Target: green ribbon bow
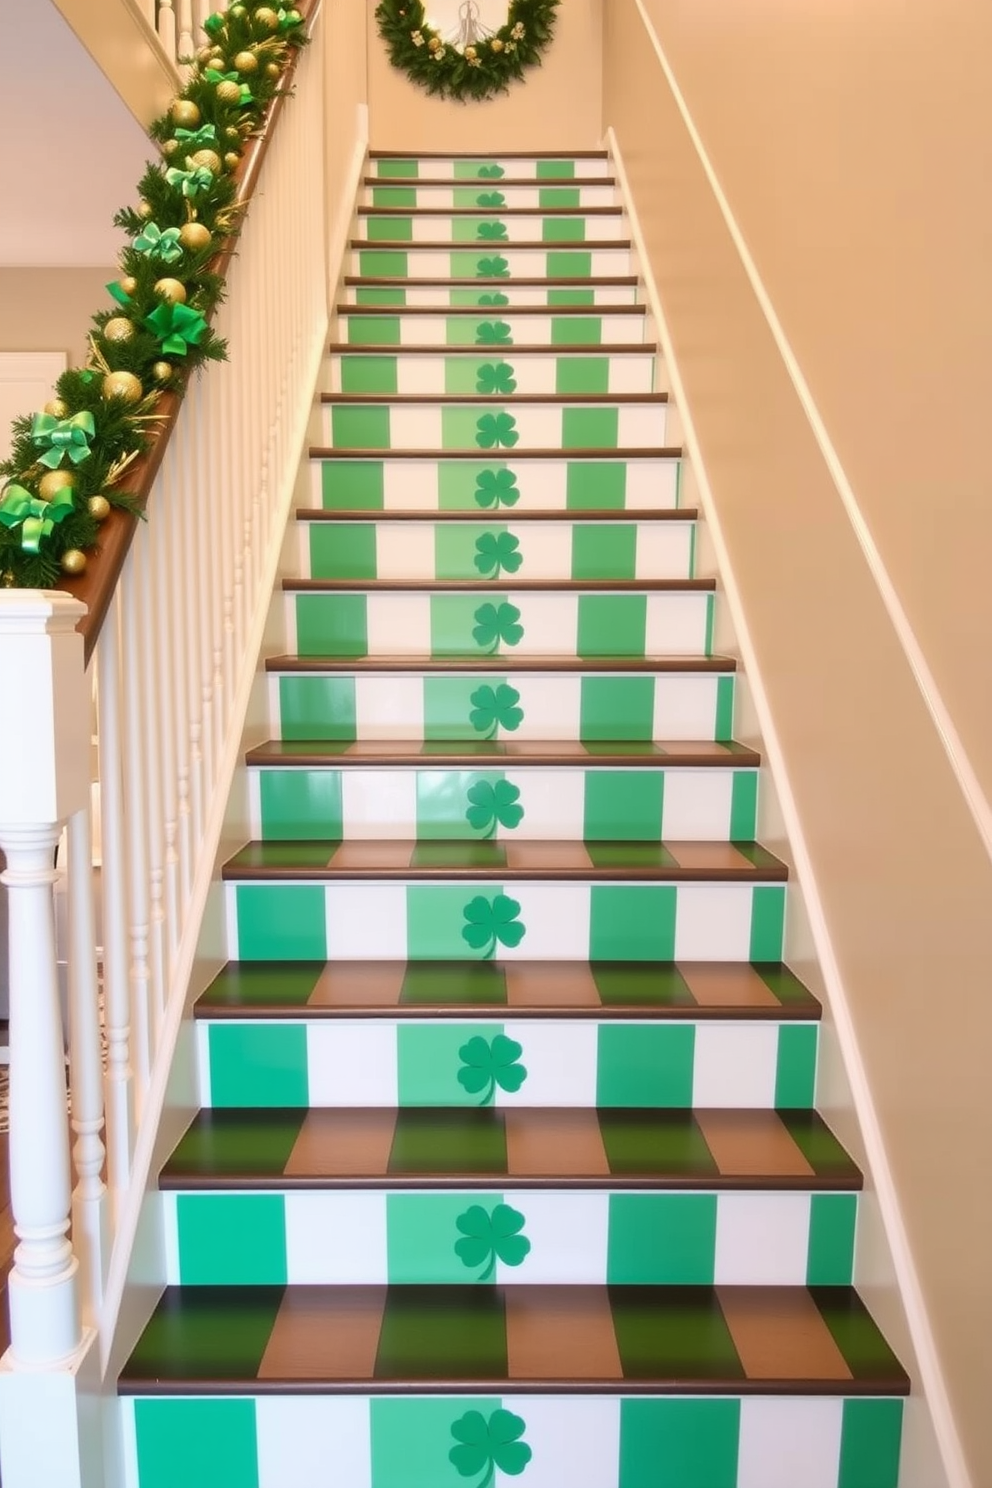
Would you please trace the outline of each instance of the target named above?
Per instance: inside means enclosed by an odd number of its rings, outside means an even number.
[[[209,81],[216,84],[222,81],[227,81],[239,84],[241,93],[238,105],[242,107],[253,102],[252,94],[248,85],[240,82],[239,76],[237,72],[222,73],[213,68],[207,68],[204,74],[205,78]]]
[[[31,436],[34,443],[46,452],[39,457],[39,463],[53,470],[61,466],[63,454],[68,454],[71,464],[78,465],[90,456],[89,443],[95,433],[94,416],[88,412],[80,412],[67,419],[60,419],[45,413],[40,413],[35,416],[32,426]]]
[[[196,346],[207,331],[207,324],[201,313],[183,304],[163,303],[144,320],[160,340],[162,353],[181,356],[187,355],[190,345]]]
[[[277,13],[279,22],[278,30],[283,33],[293,28],[302,22],[302,15],[295,9],[286,10],[280,7]]]
[[[111,281],[105,286],[112,297],[118,304],[125,308],[129,308],[132,302],[131,298],[117,281]]]
[[[206,124],[195,130],[191,130],[180,127],[175,130],[175,138],[179,141],[186,141],[188,150],[194,150],[217,142],[216,127],[212,124]]]
[[[209,190],[213,183],[213,173],[205,167],[198,167],[193,170],[186,171],[175,168],[168,169],[165,174],[167,182],[188,198],[192,198],[201,192]],[[178,234],[178,229],[165,229],[166,233],[174,231]],[[149,230],[146,226],[144,234]]]
[[[218,13],[213,13],[202,22],[202,29],[210,36],[214,36],[220,33],[224,29],[226,22],[225,15]]]
[[[173,227],[162,230],[153,220],[144,226],[132,245],[137,252],[167,263],[172,263],[182,257],[183,251],[179,239],[180,229]],[[195,174],[176,171],[175,174],[182,176]],[[208,185],[213,181],[208,171]],[[179,185],[178,181],[170,181],[170,184]],[[186,195],[192,195],[182,187]]]
[[[40,551],[41,539],[49,534],[55,525],[71,512],[74,505],[71,490],[63,487],[50,502],[45,502],[34,496],[22,486],[12,484],[6,490],[0,502],[0,522],[9,529],[21,525],[21,549],[36,554]]]

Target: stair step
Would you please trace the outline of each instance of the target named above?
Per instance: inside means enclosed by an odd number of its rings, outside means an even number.
[[[553,346],[503,349],[492,355],[469,347],[440,354],[435,346],[406,346],[396,354],[389,347],[356,352],[351,346],[332,345],[328,380],[330,393],[423,395],[484,394],[500,398],[538,396],[644,394],[656,390],[657,359],[653,350],[593,345],[572,347],[568,355],[560,355]]]
[[[390,183],[373,176],[365,176],[360,199],[361,208],[423,211],[468,210],[494,212],[522,210],[539,211],[584,210],[622,207],[620,196],[614,181],[606,177],[582,176],[564,182],[543,184],[532,178],[504,177],[495,182],[478,181],[468,184],[418,177],[415,181]]]
[[[371,173],[378,180],[417,180],[422,176],[428,179],[460,182],[480,180],[497,183],[505,177],[550,182],[569,181],[576,177],[613,180],[612,167],[607,151],[582,152],[570,155],[503,151],[494,156],[427,152],[412,156],[370,151]]]
[[[519,276],[513,279],[497,278],[469,285],[446,276],[439,278],[407,278],[346,275],[343,280],[345,302],[362,306],[463,307],[488,309],[491,313],[515,306],[567,307],[628,306],[640,303],[637,276],[616,276],[584,279],[539,277],[529,280]]]
[[[513,398],[512,410],[496,401],[477,396],[413,397],[322,395],[322,436],[332,448],[366,452],[373,450],[473,451],[476,459],[485,459],[484,451],[491,451],[496,460],[515,459],[518,448],[523,453],[552,448],[559,454],[569,451],[638,449],[647,452],[666,444],[666,394]]]
[[[475,578],[423,581],[416,587],[409,581],[379,581],[371,586],[361,581],[286,581],[285,604],[287,643],[298,657],[493,656],[511,649],[516,657],[708,656],[713,648],[714,597],[705,580],[670,581],[672,588],[648,587],[640,582],[517,581],[505,570],[526,565],[526,550],[511,532],[489,531],[476,538],[471,529],[462,529],[463,542],[450,544],[452,565],[460,556],[464,572],[475,570]],[[491,575],[481,571],[491,563]]]
[[[605,451],[598,455],[585,451],[563,452],[560,448],[525,452],[494,450],[490,459],[483,453],[449,451],[442,457],[431,451],[349,451],[311,448],[310,482],[313,506],[326,509],[364,508],[372,521],[377,512],[455,510],[490,511],[493,515],[552,508],[579,514],[590,508],[612,507],[619,516],[679,506],[681,449],[676,447],[649,452],[627,449]]]
[[[474,206],[444,210],[422,208],[358,207],[357,233],[369,244],[449,244],[489,251],[510,244],[570,246],[595,242],[597,246],[616,241],[629,245],[629,226],[620,206],[577,208],[481,207]]]
[[[382,245],[357,238],[350,240],[347,271],[369,279],[436,279],[474,281],[481,290],[500,288],[517,279],[567,280],[574,283],[630,275],[633,264],[630,243],[616,242],[501,244],[469,246],[455,243]]]

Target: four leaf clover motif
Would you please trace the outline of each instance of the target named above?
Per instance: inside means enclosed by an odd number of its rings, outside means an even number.
[[[509,304],[509,297],[501,292],[481,294],[478,298],[478,303],[479,307],[486,306],[501,307]]]
[[[501,643],[512,647],[518,644],[524,635],[524,628],[520,623],[520,610],[507,600],[498,604],[484,603],[473,613],[476,624],[472,631],[473,637],[480,649],[490,654],[495,653]]]
[[[477,239],[481,241],[507,241],[508,236],[506,224],[500,221],[480,222],[477,228]]]
[[[529,1071],[519,1062],[523,1051],[521,1044],[503,1034],[496,1034],[489,1040],[480,1034],[469,1040],[459,1051],[463,1066],[458,1073],[459,1082],[469,1094],[482,1094],[480,1105],[488,1105],[493,1101],[497,1086],[510,1093],[517,1093],[526,1079]],[[515,926],[520,932],[521,939],[524,932],[523,926]]]
[[[511,1477],[522,1474],[532,1458],[532,1449],[522,1438],[527,1427],[523,1418],[503,1409],[497,1409],[487,1418],[478,1410],[470,1410],[452,1424],[451,1433],[458,1444],[449,1451],[449,1459],[461,1477],[468,1478],[483,1473],[475,1488],[490,1488],[497,1468]]]
[[[465,814],[469,824],[486,838],[494,837],[498,824],[510,830],[515,829],[524,818],[524,809],[519,803],[520,789],[504,779],[493,782],[483,779],[470,786],[466,796],[470,804]]]
[[[476,345],[511,345],[513,340],[511,326],[503,321],[485,322],[479,323],[476,333]]]
[[[517,385],[514,375],[514,368],[505,362],[483,364],[478,368],[476,389],[481,394],[512,394],[516,389]]]
[[[519,539],[513,534],[506,532],[484,533],[476,540],[476,555],[474,561],[475,566],[481,575],[494,579],[498,578],[504,569],[509,573],[515,573],[521,566],[523,559],[519,549]]]
[[[483,258],[477,261],[476,277],[509,277],[509,265],[507,260],[501,256]]]
[[[521,493],[517,487],[517,476],[513,471],[506,469],[481,471],[476,478],[475,502],[481,507],[486,508],[505,506],[515,506]]]
[[[499,728],[513,733],[520,726],[525,715],[519,705],[520,693],[504,682],[495,687],[485,684],[471,694],[470,700],[474,706],[469,718],[472,727],[487,740],[493,738]]]
[[[478,171],[478,177],[485,179],[501,179],[505,174],[505,169],[498,164],[494,163],[481,166]]]
[[[481,1205],[473,1205],[456,1219],[456,1225],[463,1237],[455,1242],[454,1250],[467,1268],[485,1267],[476,1280],[483,1282],[490,1280],[494,1274],[497,1260],[511,1267],[520,1266],[531,1249],[531,1241],[520,1233],[526,1222],[524,1215],[505,1203],[495,1205],[491,1213]]]
[[[516,418],[508,413],[502,412],[498,414],[485,414],[477,420],[476,444],[483,449],[502,447],[513,448],[518,442],[520,437],[516,427]]]
[[[478,206],[484,208],[500,208],[506,206],[506,196],[500,191],[494,191],[490,192],[485,192],[477,196],[476,201]]]

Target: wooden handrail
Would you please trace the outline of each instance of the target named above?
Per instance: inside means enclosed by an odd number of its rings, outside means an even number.
[[[77,628],[83,636],[86,665],[92,656],[140,518],[116,508],[101,525],[97,547],[88,553],[87,570],[77,578],[65,578],[58,587],[82,601],[88,609]],[[233,173],[238,184],[237,203],[246,209],[256,188],[271,137],[295,76],[300,54],[295,49],[281,80],[280,90],[269,104],[259,133],[253,140]],[[138,510],[144,513],[183,401],[175,392],[163,391],[155,412],[164,419],[150,449],[132,465],[127,484]],[[210,269],[225,276],[236,251],[236,237],[231,237],[210,262]],[[311,38],[323,0],[312,0],[297,6],[306,23],[306,35]]]

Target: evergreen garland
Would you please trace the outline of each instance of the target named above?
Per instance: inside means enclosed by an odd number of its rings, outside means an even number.
[[[551,38],[559,0],[511,0],[505,25],[468,46],[453,45],[427,23],[425,8],[421,0],[380,0],[375,15],[393,65],[402,70],[430,94],[464,101],[485,99],[507,90],[510,82],[522,80],[526,67],[540,63],[541,53]]]
[[[0,584],[10,588],[56,587],[60,572],[79,573],[85,566],[85,552],[97,541],[99,525],[113,507],[135,510],[135,497],[126,488],[127,471],[156,439],[161,419],[155,408],[164,389],[181,398],[191,373],[208,362],[226,359],[226,344],[210,329],[209,320],[223,297],[223,278],[212,265],[240,227],[243,215],[234,174],[250,139],[259,133],[267,106],[284,87],[282,78],[293,50],[306,43],[300,12],[257,0],[238,0],[224,12],[210,16],[203,25],[210,42],[197,52],[188,84],[148,132],[160,149],[160,160],[149,164],[139,184],[138,206],[122,208],[113,220],[129,237],[119,257],[121,277],[107,286],[114,303],[92,317],[87,365],[63,372],[44,411],[14,420],[12,456],[0,465]]]

